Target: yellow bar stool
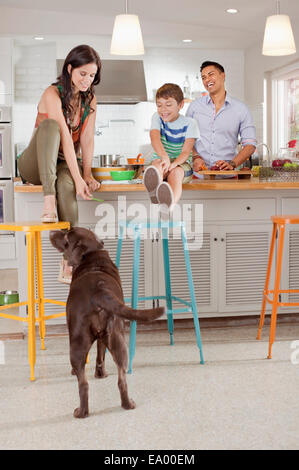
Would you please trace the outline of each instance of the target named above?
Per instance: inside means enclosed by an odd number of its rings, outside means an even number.
[[[41,349],[45,349],[44,339],[45,337],[45,321],[54,318],[65,315],[65,312],[46,316],[44,312],[44,307],[45,303],[55,304],[65,306],[66,302],[49,299],[44,299],[42,261],[41,236],[41,232],[53,230],[70,229],[69,222],[46,223],[36,222],[9,222],[0,224],[0,230],[19,232],[25,232],[26,236],[27,250],[27,286],[28,294],[27,301],[24,301],[0,307],[0,317],[7,318],[28,323],[28,350],[30,369],[31,373],[30,378],[31,381],[35,380],[34,371],[36,357],[35,323],[39,322],[39,331],[41,342]],[[9,308],[17,307],[27,305],[28,310],[28,314],[26,318],[2,312]],[[35,298],[35,279],[37,288],[37,298]],[[35,314],[35,305],[37,304],[38,318]]]

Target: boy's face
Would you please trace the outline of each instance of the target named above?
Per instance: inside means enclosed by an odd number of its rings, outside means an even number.
[[[184,104],[183,100],[179,105],[177,102],[174,98],[170,97],[166,98],[158,98],[156,101],[158,115],[162,118],[164,122],[170,122],[174,121],[178,118],[179,114],[179,112],[182,108]]]

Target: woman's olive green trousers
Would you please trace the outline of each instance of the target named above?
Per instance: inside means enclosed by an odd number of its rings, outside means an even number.
[[[53,119],[44,119],[36,130],[28,146],[21,155],[18,160],[18,167],[22,179],[30,183],[38,185],[42,184],[44,195],[56,195],[58,219],[61,221],[68,221],[72,227],[78,225],[78,206],[76,198],[76,190],[75,185],[67,164],[65,160],[58,159],[58,154],[60,143],[60,129],[58,123]],[[82,167],[80,161],[78,164],[82,175]]]

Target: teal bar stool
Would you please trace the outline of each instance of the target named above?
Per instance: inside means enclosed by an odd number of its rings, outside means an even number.
[[[170,336],[170,344],[174,345],[173,334],[174,327],[173,324],[173,314],[181,313],[192,312],[193,316],[195,330],[197,343],[200,353],[200,363],[204,364],[202,345],[193,281],[186,234],[185,225],[183,221],[166,221],[160,220],[156,222],[151,221],[147,222],[134,222],[129,220],[119,221],[119,231],[116,258],[116,265],[119,269],[122,247],[123,237],[125,229],[131,229],[133,233],[134,246],[133,253],[132,293],[131,298],[125,298],[125,302],[131,302],[131,306],[136,309],[139,301],[162,299],[166,300],[168,329]],[[138,297],[140,249],[141,233],[143,229],[157,229],[162,231],[163,256],[164,266],[165,288],[165,296],[156,296]],[[169,229],[177,228],[181,228],[181,237],[183,246],[186,270],[187,271],[188,283],[191,303],[176,296],[172,295],[170,272],[169,247],[168,239],[169,233]],[[129,366],[128,373],[132,373],[132,364],[135,352],[137,322],[133,320],[130,325],[129,356]],[[173,309],[172,302],[177,301],[185,306],[185,308]]]

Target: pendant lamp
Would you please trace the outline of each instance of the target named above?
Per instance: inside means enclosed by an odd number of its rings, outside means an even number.
[[[280,14],[280,3],[278,0],[276,3],[276,14],[271,16],[267,17],[265,28],[263,45],[262,54],[269,56],[279,56],[288,55],[292,54],[296,52],[296,48],[291,24],[289,16]]]
[[[128,14],[128,0],[125,0],[125,14],[117,15],[115,18],[111,44],[110,51],[111,54],[120,55],[144,55],[144,48],[141,29],[138,17],[137,15]]]

